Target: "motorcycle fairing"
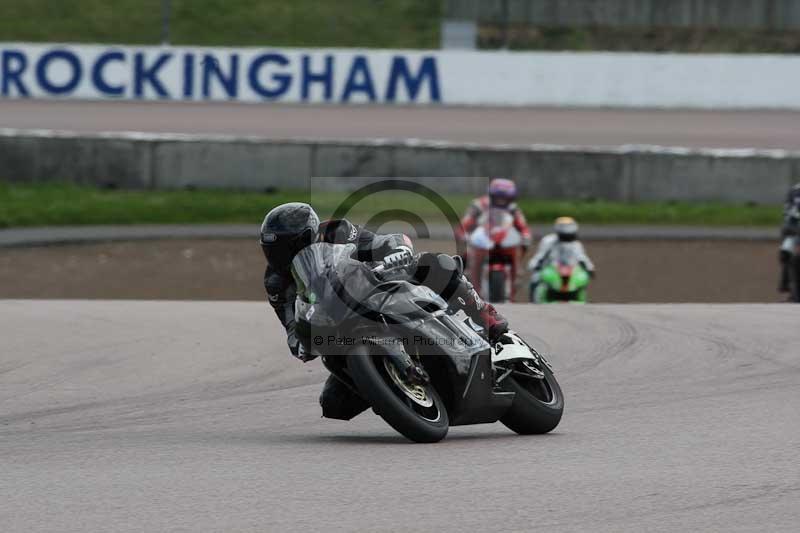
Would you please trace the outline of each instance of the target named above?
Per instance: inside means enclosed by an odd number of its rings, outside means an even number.
[[[539,365],[539,359],[533,354],[527,345],[513,332],[509,332],[506,336],[507,342],[492,348],[492,362],[495,363],[527,359]]]

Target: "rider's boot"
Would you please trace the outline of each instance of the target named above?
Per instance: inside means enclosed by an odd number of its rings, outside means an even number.
[[[509,331],[509,321],[504,317],[489,303],[484,303],[484,307],[481,312],[480,316],[483,322],[482,325],[487,329],[489,340],[493,342],[499,341],[502,335]]]
[[[483,300],[467,278],[462,275],[459,280],[459,284],[453,296],[461,306],[469,317],[487,330],[487,335],[491,343],[497,342],[503,334],[507,332],[509,328],[508,320],[499,313],[493,305]]]

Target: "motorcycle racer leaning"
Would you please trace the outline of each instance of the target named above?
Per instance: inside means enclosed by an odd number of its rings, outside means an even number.
[[[505,209],[513,216],[514,226],[520,234],[522,241],[522,256],[526,253],[531,243],[531,233],[524,215],[516,203],[517,191],[515,183],[508,179],[495,178],[491,180],[487,188],[487,193],[473,201],[468,208],[457,231],[458,238],[466,242],[469,236],[479,224],[483,214],[493,208]],[[468,248],[468,256],[466,260],[472,282],[480,289],[480,281],[481,265],[474,255],[474,251]]]
[[[346,220],[332,220],[321,223],[313,208],[305,203],[293,202],[274,207],[265,217],[260,229],[260,245],[268,263],[265,272],[264,283],[269,302],[286,331],[289,350],[295,356],[305,362],[313,359],[304,347],[309,340],[298,334],[294,311],[297,288],[291,270],[292,259],[303,248],[315,242],[357,245],[353,258],[360,261],[382,261],[389,267],[407,265],[415,278],[441,295],[446,292],[450,306],[464,310],[471,319],[485,328],[490,342],[497,342],[508,329],[508,322],[492,305],[483,301],[464,274],[460,259],[444,254],[422,253],[415,262],[412,242],[407,236],[400,234],[379,235],[355,225]],[[323,387],[320,399],[324,417],[348,420],[369,407],[362,399],[331,374]],[[418,379],[424,371],[418,368],[399,369],[410,379]]]
[[[555,250],[557,246],[567,246],[571,247],[577,257],[580,264],[586,270],[590,277],[594,277],[595,273],[595,268],[593,263],[586,253],[585,249],[582,244],[578,239],[578,231],[579,227],[576,221],[570,217],[560,217],[555,220],[552,232],[541,239],[536,253],[531,259],[528,265],[528,269],[534,272],[532,282],[534,285],[538,283],[538,274],[541,269],[546,263],[551,253]]]
[[[779,292],[787,292],[790,290],[789,267],[794,250],[795,239],[800,235],[800,183],[796,183],[790,190],[787,196],[784,208],[784,221],[782,229],[782,236],[783,238],[779,254],[779,258],[781,265],[781,277],[779,287]]]

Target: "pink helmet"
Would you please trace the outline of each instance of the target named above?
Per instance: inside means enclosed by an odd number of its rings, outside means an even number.
[[[515,183],[509,179],[494,178],[490,182],[487,191],[492,206],[503,207],[507,206],[515,200],[517,196],[517,192]]]

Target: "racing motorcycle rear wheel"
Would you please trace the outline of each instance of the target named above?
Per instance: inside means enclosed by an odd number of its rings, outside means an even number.
[[[415,442],[426,443],[438,442],[446,436],[449,428],[449,419],[444,403],[432,385],[412,385],[405,382],[387,356],[377,351],[370,353],[365,347],[364,351],[348,355],[348,368],[355,384],[361,394],[371,405],[376,413],[398,432]]]
[[[489,301],[492,303],[503,303],[506,299],[506,277],[505,272],[498,270],[491,270],[489,273]]]
[[[561,389],[551,370],[547,365],[543,364],[539,370],[544,377],[523,377],[518,373],[505,379],[504,384],[506,389],[516,393],[512,406],[500,421],[510,429],[520,434],[541,434],[551,432],[559,423],[563,414],[564,398]]]

